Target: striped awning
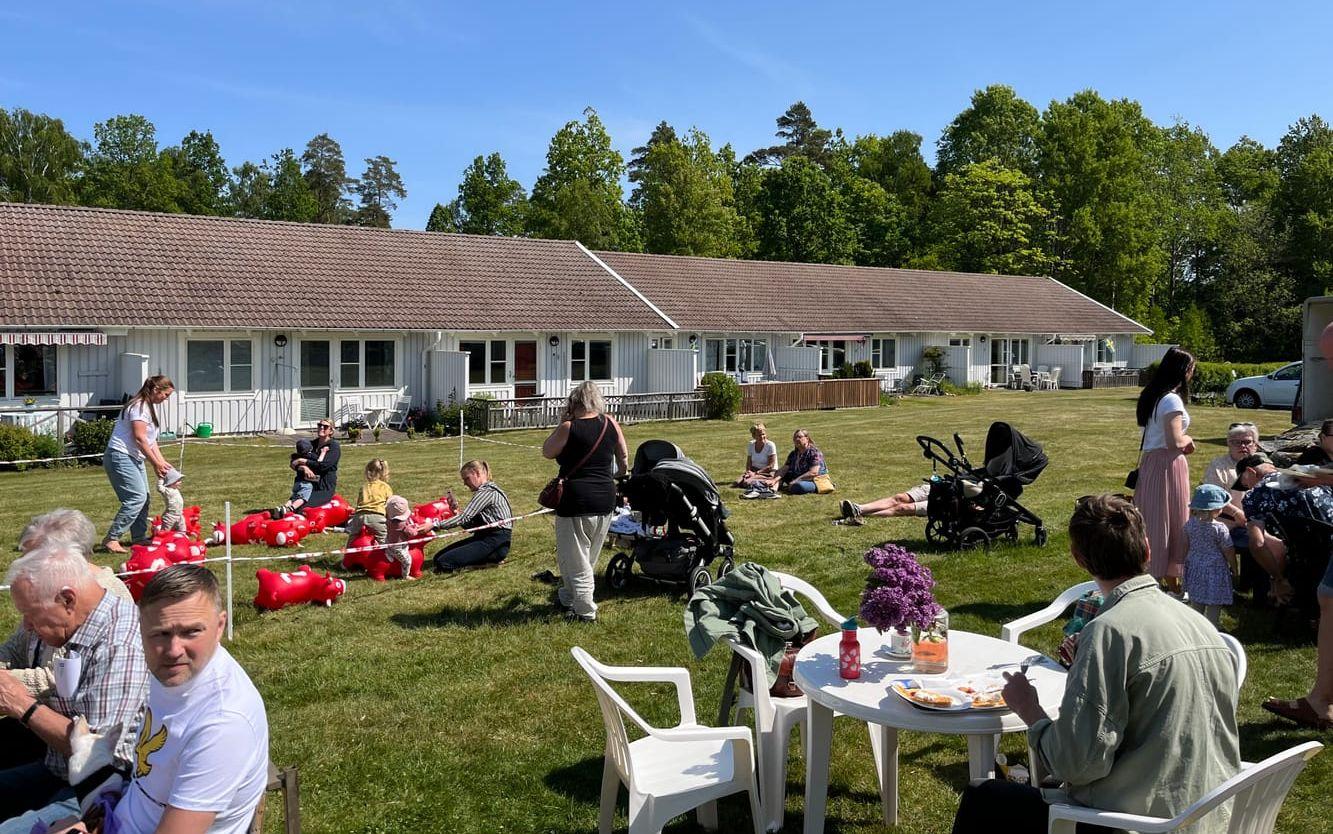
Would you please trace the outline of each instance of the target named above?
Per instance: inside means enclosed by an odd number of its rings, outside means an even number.
[[[107,337],[105,333],[92,331],[67,332],[55,331],[51,332],[29,331],[20,332],[0,332],[0,344],[31,345],[84,345],[103,346],[107,344]]]

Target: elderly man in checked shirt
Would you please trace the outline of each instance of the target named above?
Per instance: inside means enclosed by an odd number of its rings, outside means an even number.
[[[83,716],[92,730],[103,733],[118,725],[123,729],[116,751],[116,766],[128,772],[148,690],[149,676],[143,653],[137,610],[133,603],[106,592],[98,583],[93,569],[77,545],[54,541],[12,562],[5,577],[15,606],[24,623],[0,649],[0,661],[15,667],[40,666],[46,654],[55,649],[79,655],[81,670],[74,692],[51,691],[38,700],[13,676],[0,674],[0,716],[18,721],[48,747],[44,760],[0,771],[0,834],[27,834],[38,820],[49,823],[80,813],[73,786],[68,785],[69,727],[73,716]]]

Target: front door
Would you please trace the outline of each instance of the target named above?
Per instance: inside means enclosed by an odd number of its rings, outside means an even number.
[[[535,397],[537,393],[537,343],[533,341],[514,341],[514,397],[518,399]]]
[[[304,426],[312,425],[319,420],[331,418],[331,403],[332,397],[330,363],[331,355],[330,342],[326,340],[304,340],[300,341],[299,360],[299,425]]]

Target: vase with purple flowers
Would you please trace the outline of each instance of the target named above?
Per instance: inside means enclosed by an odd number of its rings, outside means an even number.
[[[876,653],[894,660],[910,660],[913,656],[915,642],[909,628],[930,629],[942,609],[933,596],[934,579],[929,569],[921,565],[913,553],[896,544],[887,542],[871,548],[864,557],[870,571],[862,597],[860,612],[861,619],[882,633],[889,632],[889,642]]]

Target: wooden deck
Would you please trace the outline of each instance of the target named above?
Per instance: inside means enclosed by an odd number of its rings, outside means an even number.
[[[741,385],[743,397],[741,413],[768,413],[855,407],[870,407],[879,405],[880,380],[876,378],[787,382],[767,382]]]

